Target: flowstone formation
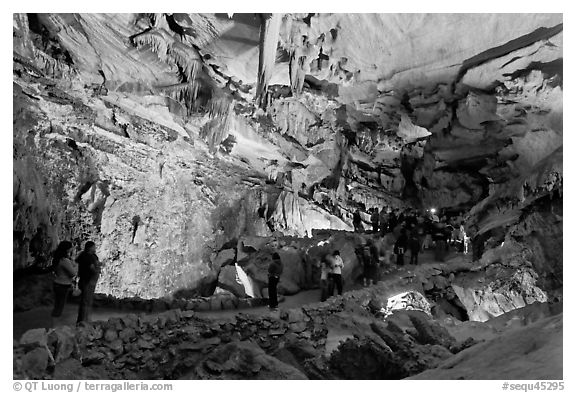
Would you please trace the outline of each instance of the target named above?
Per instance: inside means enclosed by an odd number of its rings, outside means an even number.
[[[57,361],[58,350],[23,343],[14,350],[30,362],[47,366],[24,376],[38,378],[64,361],[79,367],[99,363],[95,377],[113,376],[120,364],[131,364],[130,373],[121,377],[266,378],[275,373],[287,378],[403,378],[433,366],[457,352],[452,345],[413,332],[426,324],[410,320],[395,349],[376,326],[408,308],[420,311],[431,324],[446,317],[465,323],[488,323],[519,309],[562,301],[563,273],[563,23],[561,14],[171,14],[13,14],[13,229],[14,311],[23,311],[50,304],[50,254],[61,240],[71,240],[79,251],[86,240],[94,240],[104,266],[96,291],[111,304],[130,304],[133,310],[156,313],[167,308],[201,312],[263,305],[267,298],[267,266],[274,251],[280,254],[285,270],[278,289],[284,298],[318,287],[320,259],[338,248],[346,262],[343,274],[347,288],[356,285],[363,271],[355,250],[371,240],[383,260],[385,294],[361,304],[366,329],[376,334],[354,336],[332,355],[322,352],[331,340],[309,314],[299,339],[326,339],[315,350],[290,347],[283,319],[265,322],[286,348],[265,345],[232,338],[211,347],[175,349],[172,369],[156,369],[149,352],[132,357],[134,337],[100,337],[82,330],[70,332],[81,349]],[[449,216],[462,216],[472,254],[403,271],[394,264],[392,249],[398,232],[381,237],[353,232],[353,212],[360,210],[361,226],[370,233],[370,208],[436,208]],[[178,317],[177,329],[204,324],[191,315]],[[561,332],[561,321],[552,320],[539,327]],[[176,352],[196,353],[183,367]],[[249,367],[234,363],[237,358],[252,359]],[[344,367],[349,356],[358,368]],[[94,346],[90,356],[81,351]]]

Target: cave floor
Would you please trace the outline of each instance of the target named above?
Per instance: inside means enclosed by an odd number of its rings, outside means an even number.
[[[52,323],[52,319],[50,315],[52,310],[52,306],[42,306],[26,311],[13,313],[13,338],[18,339],[25,331],[36,328],[48,328],[53,327]],[[318,302],[320,298],[320,289],[314,289],[300,292],[291,296],[285,296],[285,300],[279,305],[279,309],[287,309],[294,308],[313,303]],[[266,306],[261,306],[247,309],[235,310],[207,311],[198,311],[197,314],[212,319],[225,320],[234,318],[234,316],[240,313],[256,315],[264,315],[270,312]],[[129,311],[103,307],[94,307],[92,314],[92,320],[106,320],[112,317],[120,317],[131,313]],[[76,320],[78,309],[78,305],[74,303],[68,303],[65,308],[63,314],[56,323],[57,326],[62,325],[74,325]],[[427,250],[419,255],[419,265],[425,264],[436,263],[433,250]],[[355,283],[357,284],[345,286],[344,291],[356,290],[362,288],[361,283]],[[410,264],[401,268],[397,269],[389,275],[394,275],[410,268]],[[451,252],[446,257],[446,262],[454,257],[463,254]],[[409,255],[404,259],[409,262]],[[466,256],[471,259],[471,255]]]

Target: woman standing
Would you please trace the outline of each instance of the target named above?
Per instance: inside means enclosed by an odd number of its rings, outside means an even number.
[[[54,291],[54,308],[51,315],[53,318],[57,318],[61,316],[68,296],[72,288],[73,280],[77,273],[76,266],[71,262],[71,257],[73,246],[71,242],[67,241],[62,241],[54,252],[53,257],[53,267],[55,276],[53,285]]]
[[[322,302],[326,300],[328,296],[328,291],[329,285],[328,280],[328,276],[331,270],[331,267],[328,260],[326,258],[322,258],[320,265],[321,273],[320,278],[321,300]]]

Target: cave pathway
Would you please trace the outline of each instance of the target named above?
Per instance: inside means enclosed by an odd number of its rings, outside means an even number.
[[[13,313],[13,339],[19,339],[25,331],[37,328],[51,328],[52,319],[50,315],[52,310],[52,306],[43,306],[26,311]],[[285,300],[279,305],[279,309],[290,309],[313,303],[318,302],[320,298],[320,289],[304,290],[292,296],[285,296]],[[233,319],[235,315],[240,313],[256,315],[265,315],[270,312],[267,306],[256,307],[238,310],[204,311],[196,311],[197,315],[212,319],[224,320]],[[113,317],[121,317],[128,314],[135,313],[125,310],[121,310],[109,307],[94,307],[91,317],[93,321],[100,320],[107,320]],[[76,320],[78,309],[78,305],[73,303],[68,303],[65,308],[61,318],[59,320],[58,325],[74,325]],[[427,250],[419,255],[419,265],[433,263],[438,263],[434,259],[434,252],[431,250]],[[356,290],[362,288],[362,284],[356,283],[357,284],[345,286],[344,291]],[[446,257],[446,261],[460,254],[451,251]],[[156,314],[152,313],[140,312],[136,314]],[[402,270],[409,269],[409,265],[404,267]],[[392,275],[402,271],[398,269]],[[405,257],[405,261],[409,261],[409,258]]]

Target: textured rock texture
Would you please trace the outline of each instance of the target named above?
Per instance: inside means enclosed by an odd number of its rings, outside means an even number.
[[[561,365],[562,314],[543,307],[522,314],[504,315],[492,327],[492,336],[488,337],[483,331],[470,329],[470,322],[464,322],[457,330],[453,323],[436,321],[420,311],[397,310],[385,320],[371,313],[368,302],[376,297],[386,298],[389,288],[380,286],[348,293],[325,302],[282,311],[275,315],[258,316],[240,313],[231,318],[205,319],[194,312],[177,309],[151,315],[128,315],[73,328],[38,329],[29,331],[14,345],[14,379],[66,377],[70,379],[389,379],[398,379],[415,375],[419,378],[449,377],[454,373],[464,378],[471,378],[476,367],[475,356],[479,359],[479,378],[497,375],[502,378],[526,379],[537,375],[541,379],[557,378]],[[530,354],[527,358],[517,360],[529,368],[516,368],[502,364],[498,368],[499,361],[522,354]],[[524,326],[519,328],[516,323],[523,314]],[[532,375],[537,364],[548,364]]]
[[[351,214],[356,208],[391,207],[445,208],[464,212],[467,230],[473,236],[476,259],[505,241],[524,244],[525,274],[506,276],[513,282],[532,282],[555,297],[561,296],[562,281],[563,81],[563,31],[562,14],[312,14],[13,14],[13,246],[13,270],[50,263],[50,253],[61,239],[72,239],[78,247],[88,239],[95,240],[105,267],[97,291],[119,297],[157,298],[183,292],[206,296],[214,292],[223,265],[246,259],[238,244],[243,237],[312,236],[315,229],[351,230]],[[308,286],[309,273],[291,274],[282,291],[292,292]],[[520,292],[513,306],[545,298],[543,294]],[[302,258],[289,256],[289,272],[299,271]],[[344,273],[353,280],[358,276],[356,267]],[[503,305],[492,316],[511,308]],[[469,300],[464,288],[458,296]],[[235,256],[221,254],[234,248]]]
[[[552,380],[563,377],[562,351],[563,343],[563,319],[561,314],[518,329],[505,333],[498,337],[465,350],[444,362],[438,368],[424,372],[411,378],[416,379],[497,379],[501,378],[523,380]]]

